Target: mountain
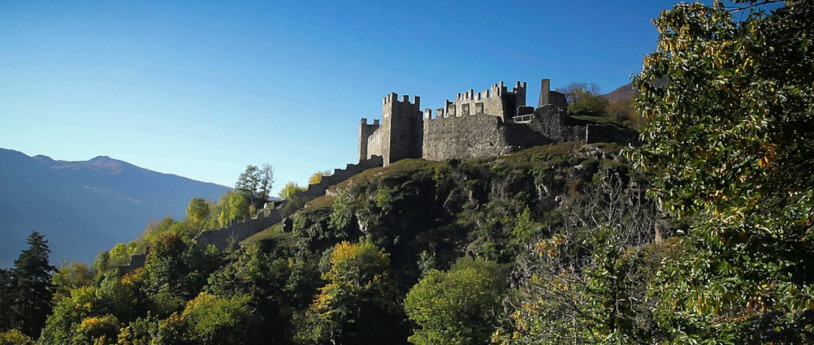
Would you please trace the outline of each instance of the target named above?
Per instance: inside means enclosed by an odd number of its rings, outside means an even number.
[[[620,87],[609,93],[602,95],[605,98],[611,103],[622,100],[626,100],[631,99],[637,94],[637,91],[633,85],[629,83]]]
[[[87,161],[63,161],[40,155],[30,157],[20,152],[0,148],[0,233],[0,267],[9,267],[26,246],[25,240],[32,230],[44,234],[52,251],[51,258],[52,263],[57,263],[64,259],[71,261],[79,260],[89,262],[101,251],[109,249],[118,242],[127,242],[139,235],[150,220],[171,216],[177,219],[184,216],[185,209],[191,198],[198,197],[215,200],[230,188],[210,183],[205,183],[174,175],[155,172],[105,156],[100,156]]]

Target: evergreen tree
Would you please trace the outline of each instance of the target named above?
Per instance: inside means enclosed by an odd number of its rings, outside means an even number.
[[[28,336],[37,337],[51,311],[52,290],[51,275],[56,268],[48,263],[50,250],[44,237],[39,232],[33,232],[28,238],[29,249],[23,251],[15,262],[14,273],[14,286],[16,298],[11,308],[15,322],[15,326]]]
[[[0,269],[0,310],[6,311],[11,310],[15,299],[14,292],[14,285],[13,270],[5,269]],[[12,323],[14,319],[11,314],[6,312],[7,313],[0,313],[0,331],[4,331],[9,329],[12,327]]]

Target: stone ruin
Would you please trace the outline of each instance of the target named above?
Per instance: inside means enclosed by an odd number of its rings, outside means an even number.
[[[458,94],[453,101],[447,101],[433,113],[431,109],[420,110],[420,97],[414,96],[412,102],[406,94],[400,100],[396,92],[384,97],[382,104],[382,119],[369,124],[366,118],[362,118],[359,127],[358,158],[360,162],[381,155],[385,166],[403,158],[418,158],[436,161],[488,157],[512,152],[522,148],[550,143],[567,141],[636,143],[637,132],[612,125],[574,119],[568,116],[565,94],[550,90],[550,79],[542,79],[538,107],[526,106],[527,83],[518,81],[510,92],[502,81],[482,91],[476,92],[472,89]]]

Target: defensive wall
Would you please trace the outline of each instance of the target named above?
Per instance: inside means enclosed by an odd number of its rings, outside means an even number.
[[[200,248],[205,248],[212,245],[221,250],[233,244],[237,244],[251,236],[270,227],[283,220],[281,212],[287,201],[268,203],[266,207],[253,216],[246,215],[242,220],[232,222],[227,226],[218,229],[201,231],[194,239]],[[368,169],[383,166],[382,156],[376,156],[355,164],[347,164],[344,169],[335,169],[332,175],[324,176],[318,184],[310,184],[305,190],[295,193],[294,198],[304,198],[308,200],[324,195],[328,188]],[[144,254],[131,255],[130,264],[119,266],[120,271],[125,274],[144,266],[149,250],[149,246]]]
[[[483,114],[460,117],[437,118],[424,120],[423,128],[424,138],[422,146],[422,158],[430,160],[439,161],[452,157],[463,159],[508,153],[513,150],[507,138],[508,129],[499,117]]]

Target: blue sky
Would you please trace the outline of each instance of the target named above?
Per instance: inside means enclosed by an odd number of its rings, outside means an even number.
[[[382,97],[391,92],[421,96],[422,108],[438,108],[445,100],[471,88],[479,91],[500,80],[512,86],[516,80],[529,82],[528,104],[536,104],[540,78],[550,78],[555,89],[574,81],[597,83],[605,93],[629,82],[631,74],[640,70],[642,57],[655,48],[657,34],[650,20],[678,1],[521,1],[467,2],[414,1],[268,2],[232,1],[7,1],[0,3],[0,146],[33,155],[42,154],[63,160],[85,160],[103,154],[153,170],[231,186],[247,165],[269,163],[275,167],[276,191],[288,180],[304,184],[314,171],[337,168],[356,161],[358,125],[360,117],[379,118]]]

